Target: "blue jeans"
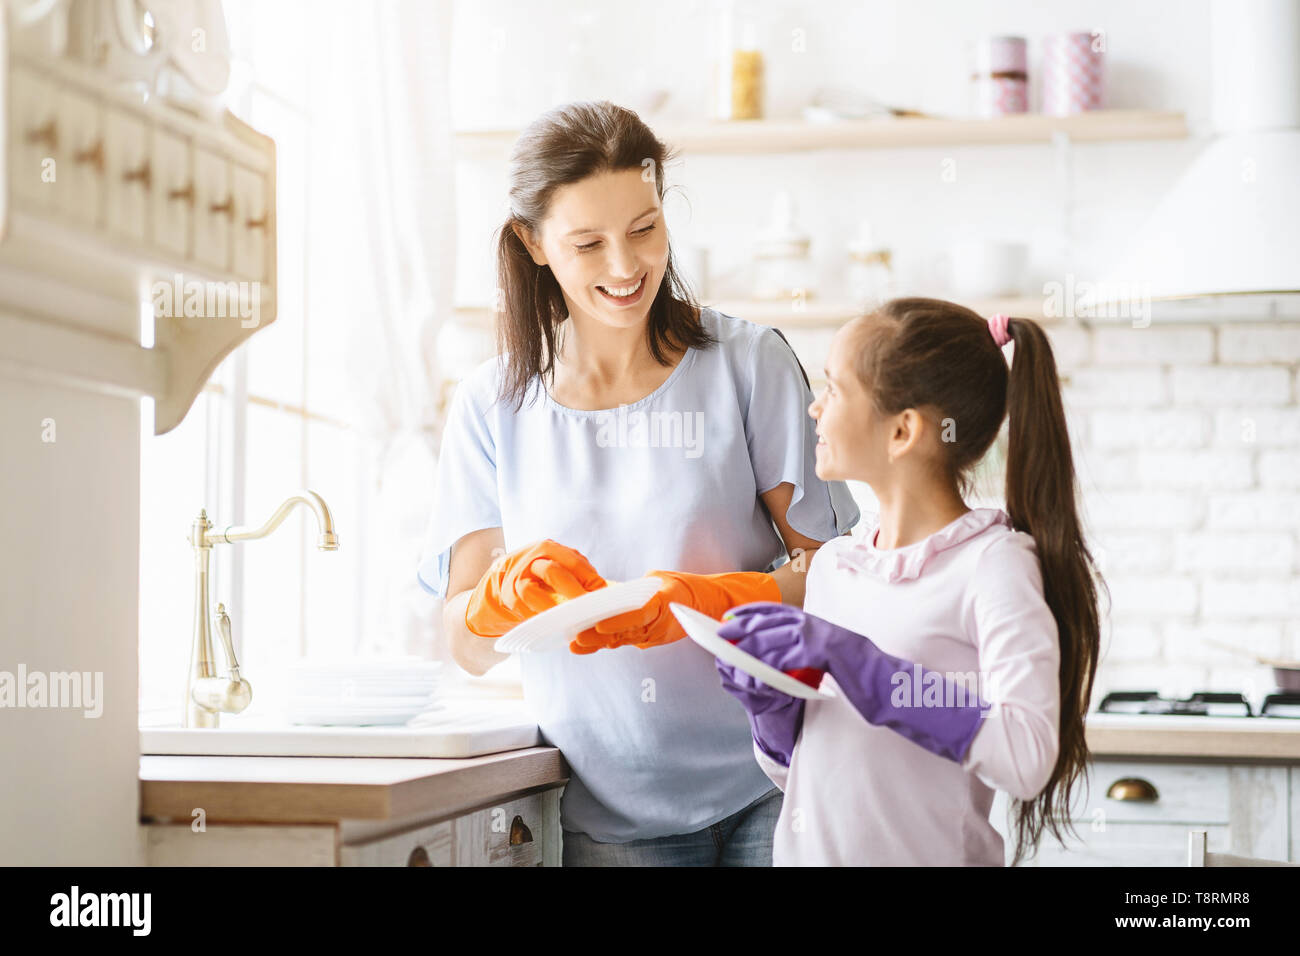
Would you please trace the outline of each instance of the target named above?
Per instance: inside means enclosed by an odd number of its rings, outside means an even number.
[[[701,830],[692,833],[637,840],[623,843],[601,843],[582,833],[564,830],[562,836],[562,866],[771,866],[774,829],[782,808],[783,792],[774,788],[739,811]]]

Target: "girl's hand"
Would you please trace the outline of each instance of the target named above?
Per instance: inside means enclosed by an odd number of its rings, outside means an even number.
[[[788,672],[814,686],[811,673],[805,676],[800,672],[815,671],[817,680],[828,667],[825,640],[815,625],[826,623],[794,606],[768,602],[756,602],[735,607],[725,615],[718,635],[744,651],[781,671]]]
[[[772,666],[787,672],[797,668],[814,668],[829,672],[854,709],[871,724],[887,727],[934,754],[961,763],[991,706],[980,699],[968,700],[965,689],[948,681],[947,675],[885,653],[867,637],[793,607],[752,604],[734,609],[734,617],[719,630],[719,635]],[[901,677],[924,688],[935,686],[944,689],[938,705],[922,702],[919,707],[913,703],[913,695],[900,696],[896,704],[893,692]]]
[[[607,584],[582,554],[547,538],[500,557],[492,564],[477,585],[466,607],[466,625],[471,632],[481,637],[494,638],[503,635],[519,623],[566,600],[603,587]]]
[[[751,715],[758,716],[788,707],[799,700],[740,670],[720,659],[715,659],[715,663],[723,688],[740,702]]]
[[[723,688],[744,706],[750,721],[752,736],[761,751],[778,764],[788,767],[800,732],[805,705],[803,700],[790,696],[720,660],[715,661]]]

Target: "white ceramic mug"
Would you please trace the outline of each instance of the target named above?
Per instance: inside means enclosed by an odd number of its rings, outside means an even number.
[[[956,296],[966,298],[988,298],[1020,295],[1025,288],[1028,259],[1028,246],[1024,243],[982,239],[958,242],[952,246],[949,255],[952,291]]]

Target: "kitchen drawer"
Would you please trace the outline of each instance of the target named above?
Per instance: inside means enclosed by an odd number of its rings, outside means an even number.
[[[1092,830],[1088,823],[1076,823],[1079,840],[1067,834],[1064,846],[1052,835],[1045,835],[1040,842],[1037,854],[1019,865],[1030,867],[1057,866],[1152,866],[1185,867],[1187,862],[1189,826],[1178,824],[1109,824],[1102,830]],[[1228,826],[1208,825],[1195,828],[1207,830],[1207,845],[1210,852],[1231,852],[1231,841]],[[1008,863],[1014,850],[1008,840],[1007,857]]]
[[[447,820],[392,836],[354,845],[345,845],[340,849],[339,860],[341,866],[427,866],[448,867],[454,865],[455,853],[455,820]]]
[[[558,866],[560,846],[559,809],[560,787],[477,810],[457,818],[456,840],[459,866]]]
[[[210,825],[196,833],[189,824],[150,823],[141,827],[146,865],[170,867],[185,866],[229,866],[238,867],[261,866],[335,866],[337,829],[334,825]]]
[[[195,209],[194,257],[201,263],[224,272],[230,268],[230,240],[234,215],[234,203],[231,192],[229,166],[223,157],[199,148],[194,154]]]
[[[65,219],[82,226],[97,227],[103,220],[105,149],[100,110],[96,102],[78,92],[60,91],[56,113],[62,161],[59,165],[56,193],[58,210]]]
[[[61,165],[63,144],[57,114],[58,99],[54,85],[24,69],[16,67],[12,70],[8,136],[9,188],[16,205],[37,210],[53,208]]]
[[[1070,815],[1076,831],[1063,846],[1046,834],[1039,844],[1038,859],[1021,865],[1185,865],[1187,833],[1194,828],[1209,832],[1209,850],[1273,860],[1295,859],[1288,816],[1290,791],[1288,767],[1258,764],[1173,763],[1108,760],[1093,761],[1090,794],[1076,792]],[[1147,803],[1106,799],[1106,789],[1120,777],[1139,777],[1157,787],[1158,800]],[[995,797],[989,820],[1004,838],[1008,864],[1013,855],[1011,801],[1000,791]]]
[[[188,257],[195,205],[195,191],[188,140],[155,128],[152,138],[150,150],[152,180],[150,225],[152,243],[165,253]]]
[[[250,169],[237,165],[232,165],[232,191],[234,206],[232,269],[242,280],[262,282],[267,276],[266,245],[270,227],[270,219],[267,202],[267,184],[261,175]]]
[[[425,825],[397,834],[345,845],[340,849],[340,865],[357,866],[558,866],[560,853],[559,798],[562,788],[556,788],[485,806],[455,818]]]
[[[1175,823],[1202,826],[1228,823],[1230,818],[1229,768],[1225,765],[1197,764],[1162,764],[1149,762],[1097,760],[1091,765],[1087,788],[1077,785],[1071,808],[1071,819],[1089,822],[1102,818],[1107,823]],[[1159,796],[1152,803],[1108,798],[1106,794],[1113,783],[1123,778],[1138,778],[1153,784]]]
[[[149,139],[145,122],[122,111],[110,108],[104,114],[105,190],[105,225],[110,234],[142,242],[147,238],[148,207],[152,175],[149,159]]]

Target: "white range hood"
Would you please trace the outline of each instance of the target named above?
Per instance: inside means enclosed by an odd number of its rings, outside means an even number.
[[[1300,0],[1214,0],[1213,15],[1214,138],[1164,198],[1136,237],[1112,281],[1124,286],[1141,285],[1155,300],[1185,300],[1196,309],[1258,314],[1292,314],[1300,303]]]

